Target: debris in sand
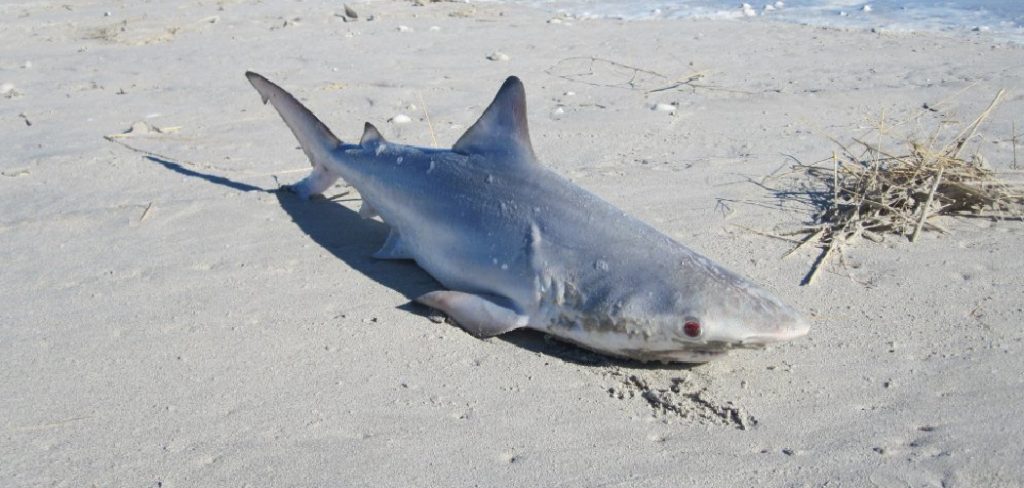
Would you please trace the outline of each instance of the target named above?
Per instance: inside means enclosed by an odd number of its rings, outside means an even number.
[[[183,27],[171,25],[165,25],[155,21],[131,21],[126,19],[115,23],[86,31],[83,38],[89,40],[96,40],[119,45],[136,46],[165,43],[172,41],[179,33],[183,31]]]
[[[31,173],[29,169],[17,169],[15,170],[6,170],[0,171],[0,175],[13,178],[17,177],[26,176]]]
[[[153,206],[153,202],[151,200],[146,206],[140,216],[138,222],[141,223],[146,219],[150,212]]]
[[[121,134],[122,136],[133,135],[133,136],[150,134],[156,132],[154,127],[147,123],[142,121],[139,121],[134,123],[130,126],[128,130]]]
[[[468,18],[472,17],[476,15],[476,8],[471,6],[463,9],[453,11],[448,13],[448,16],[454,18]]]
[[[782,235],[806,235],[786,256],[808,246],[817,246],[821,251],[801,284],[811,284],[820,268],[837,253],[842,261],[844,247],[862,238],[879,242],[887,233],[903,236],[914,242],[924,230],[948,231],[931,219],[937,216],[977,216],[999,219],[1024,217],[1024,187],[1004,181],[990,168],[979,153],[964,155],[964,149],[975,139],[978,129],[999,103],[1006,91],[1000,90],[987,108],[969,124],[958,129],[954,136],[943,139],[943,132],[949,124],[940,122],[925,139],[907,135],[894,136],[881,122],[877,130],[878,141],[873,143],[854,137],[855,146],[849,147],[836,141],[841,150],[830,158],[813,164],[797,164],[789,175],[799,178],[802,192],[807,201],[818,208],[810,225]],[[928,108],[917,117],[944,115]]]
[[[353,20],[357,20],[359,17],[357,12],[347,4],[343,4],[345,18]]]
[[[109,139],[116,139],[120,138],[141,136],[157,134],[168,134],[177,132],[182,128],[179,126],[171,126],[161,127],[155,126],[143,121],[139,121],[134,123],[123,133],[104,136]]]
[[[510,57],[506,54],[499,51],[495,51],[490,54],[486,56],[487,59],[493,61],[509,61]]]
[[[677,104],[667,103],[657,103],[652,106],[652,110],[656,111],[665,112],[675,112],[678,108]]]
[[[398,114],[387,121],[394,124],[405,124],[410,123],[412,119],[408,116],[404,114]]]
[[[20,92],[17,91],[14,84],[10,83],[4,83],[0,85],[0,95],[6,98],[14,98],[20,95]]]

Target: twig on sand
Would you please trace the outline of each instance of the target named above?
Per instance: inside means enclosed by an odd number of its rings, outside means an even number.
[[[50,429],[61,427],[76,422],[93,418],[92,416],[79,416],[51,422],[31,425],[13,429],[16,432],[26,432]]]
[[[784,254],[781,258],[785,258],[793,254],[802,248],[803,248],[809,244],[816,243],[826,231],[826,228],[822,228],[816,232],[807,236],[803,239],[799,241],[798,245],[793,248]]]
[[[606,88],[620,88],[640,92],[646,97],[651,94],[675,90],[686,87],[694,92],[699,89],[749,95],[757,94],[759,92],[699,83],[697,82],[709,76],[710,70],[691,71],[687,74],[673,77],[652,70],[630,65],[612,60],[593,56],[575,56],[561,59],[544,71],[548,74],[571,82]]]
[[[748,227],[737,224],[728,224],[739,229],[756,234],[766,237],[772,238],[792,243],[799,243],[799,241],[785,236],[783,234],[779,234],[762,231]]]
[[[139,219],[139,223],[142,223],[147,217],[153,205],[152,201],[147,204],[142,213]]]
[[[665,86],[648,90],[647,91],[648,94],[672,90],[684,86],[688,86],[692,88],[711,88],[704,85],[698,85],[693,83],[707,76],[708,72],[706,71],[701,71],[699,72],[695,72],[684,77],[680,77],[670,85]]]
[[[940,167],[938,173],[936,174],[934,183],[922,208],[921,217],[916,226],[910,238],[910,242],[915,242],[929,215],[929,209],[934,198],[935,193],[941,181],[944,170],[944,168]]]
[[[428,111],[427,107],[424,101],[421,93],[417,91],[417,96],[419,100],[420,104],[423,108],[423,112],[429,129],[432,141],[432,147],[436,148],[438,145],[434,129],[431,122]]]
[[[1015,171],[1018,168],[1017,163],[1017,147],[1018,139],[1016,130],[1015,121],[1011,121],[1011,130],[1012,134],[1011,141],[1012,147],[1013,163],[1012,167]]]
[[[808,273],[805,277],[801,285],[812,285],[818,273],[824,263],[828,262],[830,256],[835,249],[840,246],[839,241],[832,241],[825,248],[812,265]]]
[[[991,113],[998,104],[1002,97],[1005,93],[1005,89],[1000,89],[988,107],[967,127],[952,141],[955,148],[951,156],[952,159],[957,159],[961,150],[968,140],[973,138],[979,127],[984,120],[988,118]]]
[[[629,65],[608,59],[590,56],[576,56],[561,59],[546,70],[548,74],[562,78],[568,81],[601,87],[612,87],[643,90],[643,85],[647,84],[650,78],[669,79],[669,77],[657,72]],[[622,77],[626,80],[615,82],[609,82],[599,81],[602,76],[608,77],[613,76],[617,78]]]

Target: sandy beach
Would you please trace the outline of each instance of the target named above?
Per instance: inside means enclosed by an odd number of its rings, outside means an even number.
[[[794,244],[764,235],[810,222],[812,209],[794,204],[760,182],[797,162],[821,161],[855,137],[909,129],[922,111],[968,123],[1004,88],[1007,94],[971,143],[997,172],[1014,174],[1014,130],[1024,133],[1024,47],[987,36],[876,32],[739,20],[583,20],[498,3],[349,3],[359,18],[347,18],[339,1],[54,2],[25,0],[0,4],[0,322],[0,487],[376,486],[1020,487],[1024,485],[1024,266],[1024,223],[977,218],[940,220],[949,233],[925,232],[915,243],[897,236],[859,243],[823,269],[812,286],[800,286],[818,252],[810,247],[782,259]],[[384,223],[358,218],[359,195],[341,181],[312,203],[272,190],[303,178],[310,166],[291,133],[243,77],[245,70],[259,71],[296,95],[344,140],[357,142],[366,120],[395,142],[447,148],[474,122],[507,75],[525,82],[533,145],[544,164],[686,245],[765,286],[811,319],[810,336],[766,349],[737,351],[704,365],[689,367],[612,360],[526,330],[480,341],[409,300],[440,285],[413,263],[372,259],[388,232]]]

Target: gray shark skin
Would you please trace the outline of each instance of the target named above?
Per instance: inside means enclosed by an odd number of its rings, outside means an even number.
[[[736,348],[753,348],[806,335],[810,327],[798,313],[762,289],[691,250],[541,165],[534,154],[528,132],[524,87],[517,77],[508,78],[479,120],[448,150],[407,146],[386,141],[369,122],[358,144],[344,143],[290,94],[257,73],[247,72],[246,76],[262,97],[278,111],[311,161],[313,172],[290,189],[304,199],[324,191],[341,177],[363,195],[363,217],[379,216],[392,230],[376,257],[382,259],[411,259],[447,288],[422,295],[416,301],[445,312],[465,330],[479,337],[490,337],[525,326],[603,354],[646,361],[703,363]]]

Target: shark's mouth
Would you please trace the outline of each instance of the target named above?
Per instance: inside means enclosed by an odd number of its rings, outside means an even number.
[[[721,354],[733,349],[763,349],[766,343],[759,341],[750,341],[746,340],[733,342],[725,341],[717,341],[695,342],[678,339],[672,339],[675,343],[680,345],[682,350],[697,352],[717,354]]]
[[[699,349],[683,349],[678,351],[674,351],[675,354],[684,355],[690,355],[698,357],[705,357],[712,358],[724,355],[730,350],[727,348],[709,348],[707,349],[701,348]]]
[[[766,347],[766,343],[758,341],[759,342],[753,342],[748,340],[744,340],[746,341],[731,344],[728,348],[733,349],[752,349],[756,350],[759,349],[763,349]]]
[[[696,342],[677,340],[673,341],[676,347],[672,348],[651,348],[647,349],[635,348],[599,348],[570,339],[562,339],[587,349],[611,356],[648,362],[679,363],[699,364],[707,362],[725,355],[731,350],[738,349],[761,349],[765,345],[758,343],[727,342],[723,341]]]
[[[638,360],[645,362],[652,361],[667,363],[682,363],[701,364],[724,355],[730,350],[727,348],[695,348],[689,347],[669,350],[656,350],[634,349],[615,351],[615,355]]]
[[[673,341],[680,347],[676,349],[658,350],[632,350],[620,351],[623,355],[644,361],[653,361],[700,364],[725,355],[731,350],[738,349],[763,349],[765,344],[755,343],[712,341],[702,343],[679,340]]]

